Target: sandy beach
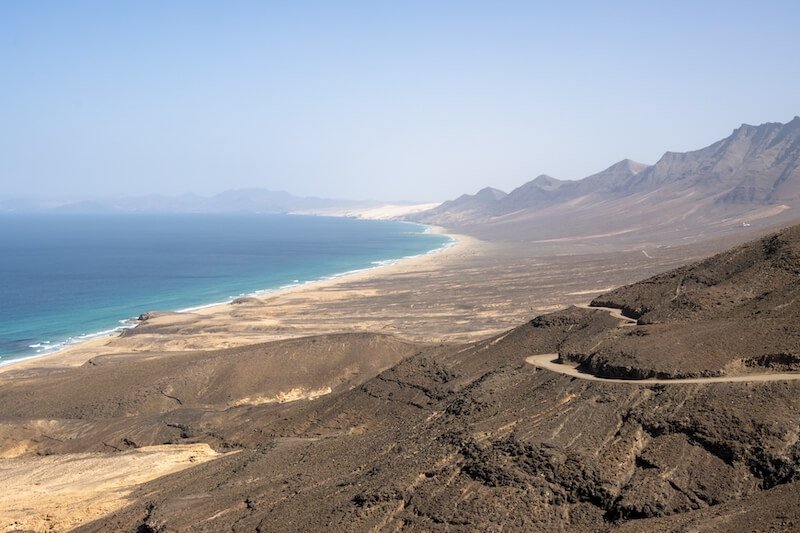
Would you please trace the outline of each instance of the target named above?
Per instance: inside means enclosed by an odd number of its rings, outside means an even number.
[[[143,309],[151,317],[121,334],[88,340],[52,354],[20,360],[0,367],[0,375],[37,369],[79,366],[99,355],[220,349],[313,335],[348,332],[377,332],[416,342],[467,342],[501,332],[537,315],[591,299],[593,295],[675,265],[702,251],[689,248],[662,248],[643,254],[638,250],[606,252],[584,247],[579,243],[555,247],[483,241],[470,236],[447,233],[455,242],[441,250],[353,273],[184,312]],[[440,227],[431,231],[445,233]]]
[[[444,228],[430,227],[430,232],[446,235],[453,240],[445,246],[423,255],[400,259],[370,268],[293,286],[238,298],[233,302],[214,304],[183,311],[141,310],[152,317],[138,324],[139,328],[135,334],[129,331],[100,336],[67,346],[54,353],[23,358],[0,365],[0,373],[45,367],[50,368],[79,366],[96,355],[149,351],[210,350],[310,335],[354,330],[346,327],[339,329],[331,325],[318,327],[313,320],[307,320],[303,327],[288,328],[281,319],[295,302],[315,300],[337,301],[368,296],[375,292],[368,289],[344,289],[339,286],[350,284],[382,284],[403,273],[433,271],[476,252],[481,242],[468,236],[445,233]],[[269,314],[255,310],[263,306],[288,308]],[[196,337],[199,332],[202,337],[191,340],[185,337]],[[369,327],[359,328],[355,330],[369,330]],[[196,331],[200,327],[209,331]],[[193,333],[186,329],[191,326]],[[299,314],[303,309],[295,309]]]

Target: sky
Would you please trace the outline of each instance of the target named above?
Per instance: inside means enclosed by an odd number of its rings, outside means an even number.
[[[695,150],[721,139],[742,123],[787,122],[800,113],[800,1],[479,2],[461,1],[346,2],[56,1],[0,1],[0,196],[71,198],[148,194],[214,194],[230,188],[262,187],[307,196],[361,199],[440,201],[490,185],[508,191],[543,173],[563,179],[580,179],[625,158],[653,164],[666,151]]]

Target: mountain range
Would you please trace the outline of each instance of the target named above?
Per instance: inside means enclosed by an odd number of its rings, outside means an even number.
[[[160,195],[124,196],[91,200],[57,202],[42,200],[0,199],[0,212],[98,213],[268,213],[311,212],[335,209],[365,209],[379,207],[386,203],[375,201],[363,201],[294,196],[287,192],[256,188],[228,190],[213,196],[203,196],[191,193],[175,196]]]
[[[435,208],[409,217],[416,221],[444,226],[480,236],[497,239],[535,241],[571,238],[591,239],[614,238],[622,241],[657,236],[687,239],[697,235],[725,231],[755,223],[776,224],[794,217],[800,204],[800,116],[787,123],[766,123],[758,126],[742,125],[726,138],[699,150],[682,153],[667,152],[652,166],[625,159],[598,173],[577,181],[561,180],[543,174],[508,193],[492,188],[486,188],[473,195],[462,195]]]

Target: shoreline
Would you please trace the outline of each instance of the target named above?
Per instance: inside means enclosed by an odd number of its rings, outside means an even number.
[[[471,244],[479,241],[475,238],[448,232],[441,227],[408,222],[407,223],[426,227],[426,232],[445,236],[451,239],[439,247],[424,253],[393,259],[378,261],[373,266],[337,273],[321,278],[271,289],[261,289],[240,295],[223,301],[171,311],[164,311],[164,315],[210,315],[229,308],[239,298],[252,298],[262,301],[273,298],[293,294],[301,294],[305,291],[323,289],[344,283],[391,276],[394,272],[407,266],[439,260],[453,252],[462,251]],[[144,323],[135,319],[125,319],[118,322],[137,322],[129,326],[123,325],[114,329],[81,335],[89,337],[73,343],[67,342],[56,351],[48,353],[27,356],[0,362],[0,374],[42,366],[70,367],[79,365],[98,355],[101,348],[123,336],[126,331],[132,330]],[[107,353],[121,353],[116,350],[112,350]],[[187,350],[164,350],[178,352]],[[264,339],[265,343],[275,339]]]
[[[394,220],[400,224],[405,224],[421,228],[420,235],[429,234],[443,235],[451,239],[438,247],[423,253],[376,261],[362,267],[324,275],[302,281],[285,282],[270,288],[259,288],[233,296],[204,303],[169,309],[155,307],[150,309],[140,308],[136,314],[123,318],[112,318],[97,329],[90,331],[83,331],[69,335],[65,338],[53,341],[52,339],[35,341],[27,347],[37,350],[34,353],[25,352],[19,353],[0,353],[0,371],[6,367],[20,362],[47,357],[103,339],[115,338],[140,325],[139,316],[150,312],[169,313],[193,313],[203,309],[227,305],[241,298],[266,297],[279,293],[287,289],[295,289],[323,281],[344,278],[350,275],[368,271],[398,262],[437,253],[446,249],[455,243],[455,239],[442,228],[416,222],[403,220]],[[286,216],[318,216],[330,218],[353,218],[341,214],[335,215],[291,213]],[[374,217],[364,217],[363,220],[377,220],[390,221],[386,218]]]
[[[206,309],[229,305],[241,298],[260,298],[273,296],[283,292],[302,288],[313,284],[345,278],[359,274],[394,265],[400,262],[411,260],[441,253],[457,244],[456,234],[447,233],[444,228],[405,221],[397,221],[404,223],[425,227],[423,234],[434,234],[446,236],[451,239],[439,247],[424,253],[406,256],[400,258],[374,261],[367,267],[345,271],[310,280],[283,285],[273,289],[259,289],[221,301],[179,309],[174,311],[166,311],[173,313],[192,313]],[[127,319],[136,321],[138,319]],[[132,328],[121,328],[123,330]]]
[[[92,339],[49,354],[14,360],[0,367],[0,380],[8,379],[10,370],[17,375],[32,375],[73,367],[99,356],[164,357],[183,352],[225,350],[289,339],[344,333],[374,333],[388,335],[404,341],[425,344],[474,342],[508,330],[534,317],[575,304],[583,304],[594,295],[682,264],[698,250],[678,248],[660,249],[647,258],[637,249],[610,252],[576,249],[570,253],[511,242],[484,240],[431,226],[431,231],[451,237],[451,242],[428,252],[363,269],[247,297],[235,304],[224,302],[189,311],[156,313],[121,334]]]
[[[396,267],[408,266],[422,262],[426,259],[440,258],[449,252],[466,245],[467,240],[479,241],[476,239],[463,235],[447,232],[443,227],[425,225],[433,233],[449,237],[451,240],[440,247],[425,253],[389,260],[383,261],[370,267],[348,271],[313,280],[265,291],[256,291],[222,302],[175,311],[177,313],[211,314],[216,310],[232,305],[237,298],[253,298],[262,300],[294,293],[300,293],[306,290],[317,289],[333,286],[343,283],[382,277],[396,270]]]

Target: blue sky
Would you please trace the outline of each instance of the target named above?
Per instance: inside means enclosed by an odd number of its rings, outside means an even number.
[[[509,190],[542,173],[565,179],[582,178],[626,157],[653,164],[663,152],[700,148],[727,135],[741,123],[785,122],[800,114],[800,2],[733,2],[720,2],[299,2],[0,2],[0,194],[15,196],[84,197],[90,195],[194,192],[209,195],[229,188],[258,187],[287,190],[295,194],[357,198],[441,200],[490,185]]]

